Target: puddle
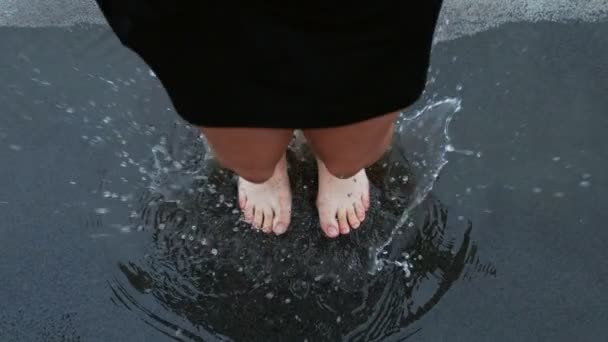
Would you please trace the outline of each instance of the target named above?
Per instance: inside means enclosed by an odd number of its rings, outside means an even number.
[[[261,339],[292,339],[306,337],[310,340],[343,338],[368,341],[412,334],[407,327],[429,311],[464,273],[466,264],[476,262],[474,245],[470,239],[471,222],[448,223],[447,209],[430,193],[450,151],[449,124],[460,108],[460,99],[446,99],[428,105],[410,115],[402,114],[397,124],[395,142],[390,151],[368,171],[372,187],[372,206],[365,222],[357,232],[336,240],[325,239],[320,229],[315,209],[316,169],[309,150],[296,135],[288,151],[289,170],[294,198],[293,217],[289,232],[282,237],[269,236],[254,230],[242,220],[236,199],[235,175],[219,168],[196,129],[180,123],[173,126],[171,134],[161,136],[159,142],[151,148],[152,159],[127,164],[141,174],[146,188],[131,201],[135,205],[125,224],[113,228],[129,234],[138,234],[147,254],[127,260],[117,260],[118,268],[114,280],[110,282],[114,302],[131,310],[156,329],[179,340],[232,339],[239,340],[254,336]],[[109,201],[121,201],[121,194],[106,191],[101,195]],[[117,240],[109,240],[108,249],[117,250]],[[121,159],[128,159],[129,152],[120,154]]]

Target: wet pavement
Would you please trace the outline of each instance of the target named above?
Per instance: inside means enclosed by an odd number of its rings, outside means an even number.
[[[473,35],[436,44],[426,94],[405,116],[393,151],[370,172],[374,181],[374,212],[360,233],[335,242],[322,238],[314,214],[314,169],[306,152],[295,148],[290,157],[296,200],[293,230],[285,237],[271,238],[250,231],[234,211],[232,175],[219,169],[207,155],[204,141],[178,119],[153,73],[114,38],[107,28],[95,25],[60,28],[0,28],[0,151],[0,341],[142,341],[275,340],[424,341],[601,340],[607,333],[608,270],[606,260],[608,201],[602,195],[607,188],[608,142],[608,22],[588,23],[576,21],[567,23],[511,23]]]

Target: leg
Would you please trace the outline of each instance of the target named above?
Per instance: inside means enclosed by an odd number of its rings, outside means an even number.
[[[284,129],[231,128],[200,128],[207,139],[217,160],[225,167],[234,171],[239,175],[239,204],[244,214],[246,221],[268,233],[283,234],[290,222],[291,212],[291,196],[287,171],[287,163],[285,159],[285,151],[292,137],[292,130]]]
[[[319,188],[317,202],[322,229],[330,237],[336,237],[340,234],[348,234],[351,228],[356,230],[365,217],[365,212],[369,207],[369,183],[364,168],[376,162],[388,148],[392,140],[394,127],[399,112],[394,112],[362,122],[340,127],[308,130],[303,131],[316,155],[319,169]]]

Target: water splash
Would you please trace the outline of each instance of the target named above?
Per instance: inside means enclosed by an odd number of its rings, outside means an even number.
[[[411,116],[402,114],[396,125],[396,133],[394,147],[400,154],[401,159],[408,162],[410,175],[415,179],[415,186],[408,202],[403,211],[402,217],[396,225],[388,240],[376,248],[372,255],[373,267],[370,272],[380,271],[385,264],[391,264],[403,269],[407,276],[409,272],[410,261],[391,261],[381,257],[384,251],[391,243],[395,235],[403,226],[409,216],[409,212],[421,203],[431,191],[442,169],[448,161],[445,153],[451,150],[450,138],[448,129],[454,115],[461,110],[461,100],[453,98],[449,98],[438,102],[430,104],[417,111]]]
[[[301,137],[296,134],[288,152],[289,170],[294,196],[292,224],[288,233],[279,238],[254,231],[242,220],[236,201],[236,182],[233,174],[218,167],[197,129],[178,123],[151,148],[152,160],[129,163],[145,180],[145,190],[135,201],[139,208],[131,212],[129,232],[150,233],[148,252],[141,260],[120,261],[120,274],[110,283],[116,302],[144,313],[152,326],[166,333],[180,332],[180,339],[199,340],[204,332],[217,336],[228,332],[231,338],[244,339],[250,336],[273,339],[273,325],[282,324],[288,336],[307,336],[311,339],[340,339],[350,335],[352,340],[377,340],[382,337],[411,334],[402,330],[430,310],[463,272],[471,252],[470,225],[461,220],[461,228],[451,233],[447,225],[447,212],[438,200],[428,196],[442,168],[447,162],[446,155],[450,141],[448,126],[460,106],[459,99],[446,99],[429,105],[409,116],[403,113],[397,123],[394,147],[368,171],[371,183],[372,207],[364,224],[358,231],[336,240],[326,239],[320,229],[315,207],[316,172],[314,158]],[[419,293],[425,286],[437,289],[430,298]],[[238,321],[259,322],[249,327],[235,326]],[[143,297],[130,293],[129,288],[135,288]],[[159,310],[151,309],[155,302],[163,307]],[[126,286],[120,279],[126,279],[131,286]],[[108,199],[115,198],[110,190]]]
[[[409,263],[405,261],[391,261],[383,257],[384,252],[409,217],[409,212],[423,201],[430,192],[441,170],[447,162],[446,153],[452,151],[448,129],[453,116],[461,110],[461,100],[449,98],[428,105],[410,115],[403,113],[397,121],[394,142],[390,152],[369,171],[376,205],[361,231],[372,231],[372,236],[365,237],[369,263],[368,272],[373,274],[389,263],[401,268],[407,273]],[[184,125],[175,125],[174,140],[162,135],[159,143],[151,148],[153,160],[149,167],[139,166],[139,172],[149,180],[147,199],[141,211],[144,222],[156,222],[150,229],[172,225],[150,215],[159,215],[170,202],[176,205],[175,211],[183,210],[188,218],[196,220],[194,212],[199,212],[201,216],[214,215],[212,221],[229,221],[227,231],[247,233],[248,229],[239,218],[240,212],[236,209],[234,187],[234,175],[219,168],[208,149],[208,144],[195,128]],[[308,227],[318,234],[316,211],[313,205],[316,186],[313,158],[301,133],[297,132],[290,146],[290,176],[295,193],[294,221],[290,235],[305,234],[303,230],[298,229],[297,216],[302,216]],[[230,240],[234,237],[213,233],[215,241]],[[326,275],[333,272],[326,267],[320,267],[315,273]],[[382,230],[374,223],[376,217],[383,219]],[[200,212],[203,208],[215,208],[221,211],[210,214],[210,210]],[[357,258],[354,264],[366,264]],[[302,248],[308,248],[308,243],[303,243]],[[321,253],[316,256],[321,259],[325,256]]]

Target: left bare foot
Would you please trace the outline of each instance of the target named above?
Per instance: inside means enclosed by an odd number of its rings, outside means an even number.
[[[238,186],[240,207],[243,212],[246,222],[250,223],[255,227],[262,230],[266,233],[272,233],[279,235],[285,233],[289,225],[291,218],[291,194],[287,169],[287,162],[284,155],[276,166],[272,177],[265,182],[260,184],[252,183],[240,177]]]
[[[343,179],[338,178],[331,174],[323,162],[317,158],[319,185],[317,200],[317,206],[322,229],[328,237],[334,238],[342,234],[348,234],[351,229],[357,229],[365,218],[365,214],[370,205],[369,192],[369,182],[364,168],[355,175],[349,178]]]

